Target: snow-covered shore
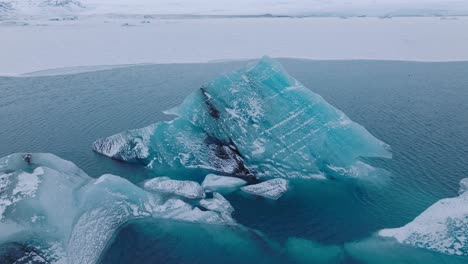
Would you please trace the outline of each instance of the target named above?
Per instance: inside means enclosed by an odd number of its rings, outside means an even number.
[[[322,60],[343,59],[405,60],[420,61],[453,61],[468,60],[468,17],[458,17],[451,19],[444,19],[437,17],[407,17],[387,19],[375,18],[351,18],[347,19],[333,18],[230,18],[167,19],[142,17],[115,17],[107,19],[92,16],[83,19],[71,20],[40,20],[6,21],[0,22],[0,75],[17,75],[41,70],[70,67],[154,63],[183,63],[256,58],[263,56],[305,58]]]
[[[329,17],[352,16],[370,16],[374,17],[383,16],[458,16],[468,14],[468,3],[464,0],[414,0],[410,1],[404,0],[319,0],[235,0],[179,0],[175,1],[171,0],[0,0],[0,17],[4,12],[18,16],[31,15],[44,17],[61,14],[102,15],[110,14],[133,15],[143,14],[176,15],[258,15],[268,14],[276,16],[325,16]]]

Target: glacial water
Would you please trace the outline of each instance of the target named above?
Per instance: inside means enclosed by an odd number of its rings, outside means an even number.
[[[101,257],[101,263],[159,262],[170,263],[205,263],[212,262],[237,263],[241,261],[261,263],[315,261],[349,263],[464,263],[468,259],[397,245],[391,241],[374,238],[374,233],[381,229],[405,225],[429,206],[440,199],[457,195],[459,180],[468,176],[468,62],[438,63],[360,61],[314,61],[285,59],[280,61],[289,73],[380,139],[391,146],[393,155],[391,160],[371,159],[366,162],[389,171],[379,177],[358,181],[301,181],[292,183],[292,189],[276,202],[232,193],[226,196],[235,209],[233,216],[239,223],[256,231],[227,227],[182,223],[166,220],[139,220],[122,226]],[[135,183],[151,177],[152,172],[136,165],[110,160],[91,151],[91,145],[94,140],[122,131],[146,126],[159,121],[172,119],[161,112],[181,103],[191,92],[218,75],[243,66],[245,62],[225,62],[205,64],[150,65],[60,76],[17,78],[0,78],[0,157],[16,152],[50,152],[73,162],[91,176],[112,173],[126,178]],[[179,177],[198,180],[200,175],[179,175]]]

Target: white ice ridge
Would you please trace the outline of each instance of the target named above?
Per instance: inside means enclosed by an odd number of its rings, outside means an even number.
[[[411,222],[401,228],[385,229],[379,231],[379,235],[385,237],[393,237],[399,242],[417,247],[424,248],[447,254],[456,255],[468,255],[468,191],[466,190],[468,179],[463,179],[460,184],[461,185],[460,194],[458,197],[442,199],[431,206],[422,213]]]
[[[236,177],[222,176],[217,175],[213,174],[208,174],[202,183],[202,186],[206,192],[215,192],[213,191],[221,192],[228,192],[232,190],[235,190],[243,186],[247,183],[246,181]]]
[[[96,263],[106,244],[120,225],[132,219],[148,217],[173,219],[192,222],[219,224],[235,224],[234,220],[219,209],[203,211],[175,197],[166,198],[153,192],[148,192],[117,176],[106,174],[96,179],[91,178],[72,163],[61,159],[51,154],[41,154],[14,154],[0,159],[0,242],[5,243],[23,243],[40,255],[48,263]],[[33,234],[35,238],[33,241],[27,238]]]
[[[288,181],[284,179],[280,178],[276,178],[278,179],[273,179],[262,182],[258,184],[250,185],[242,187],[241,190],[247,193],[260,196],[271,199],[276,200],[280,198],[288,189]]]
[[[203,189],[198,182],[191,181],[187,181],[173,180],[168,177],[158,177],[149,180],[144,183],[144,188],[147,190],[173,194],[191,199],[201,199],[205,197],[205,194]]]

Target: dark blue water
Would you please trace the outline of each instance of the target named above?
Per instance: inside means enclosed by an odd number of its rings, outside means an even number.
[[[468,62],[432,63],[365,61],[328,61],[280,60],[290,74],[362,125],[378,138],[389,144],[393,151],[393,160],[370,160],[372,164],[386,169],[388,173],[378,178],[355,182],[323,182],[309,181],[293,182],[291,191],[275,202],[252,198],[233,193],[226,197],[236,209],[233,217],[243,225],[259,231],[245,230],[151,220],[130,223],[122,227],[102,257],[101,263],[159,263],[258,262],[263,263],[299,261],[298,256],[305,257],[305,263],[311,260],[328,262],[361,263],[359,255],[367,255],[370,263],[397,262],[407,260],[411,263],[455,263],[459,258],[423,251],[384,245],[375,250],[371,247],[379,243],[370,238],[379,229],[405,225],[438,199],[457,195],[459,180],[468,176]],[[217,75],[243,66],[245,62],[205,64],[152,65],[70,75],[22,78],[0,78],[0,157],[15,152],[50,152],[75,163],[91,176],[98,176],[104,173],[114,173],[137,183],[151,176],[149,171],[137,166],[108,159],[92,152],[90,146],[95,139],[171,118],[160,112],[179,104],[189,93]],[[335,259],[326,259],[327,252],[340,252]],[[390,258],[396,252],[405,257],[397,260]],[[356,254],[362,248],[369,249],[376,257],[368,252]]]

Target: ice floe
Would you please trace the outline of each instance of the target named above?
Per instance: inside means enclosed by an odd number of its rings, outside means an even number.
[[[278,178],[277,179],[273,179],[262,182],[258,184],[250,185],[242,187],[241,190],[247,193],[260,196],[271,199],[276,200],[280,198],[288,189],[288,181],[284,179]]]
[[[239,188],[243,186],[247,183],[245,180],[235,177],[223,176],[211,174],[208,174],[202,183],[202,186],[206,192],[215,192],[213,191],[222,192],[227,192],[238,189]]]
[[[173,194],[191,199],[201,199],[205,197],[205,194],[203,189],[198,182],[191,181],[187,181],[173,180],[167,177],[159,177],[148,180],[144,184],[144,189],[151,191],[156,191]]]
[[[206,209],[217,212],[231,214],[234,210],[234,209],[227,199],[225,199],[221,194],[214,192],[213,194],[213,198],[200,200],[200,205]]]

